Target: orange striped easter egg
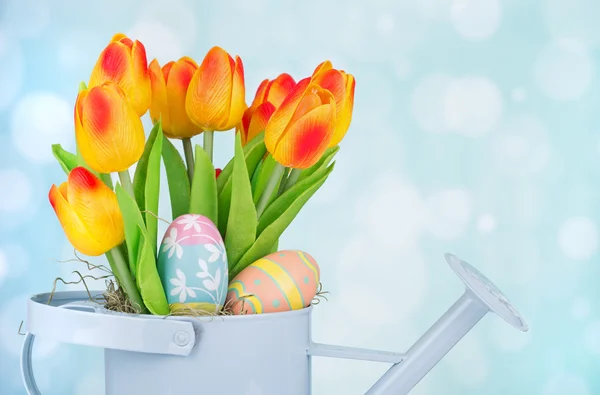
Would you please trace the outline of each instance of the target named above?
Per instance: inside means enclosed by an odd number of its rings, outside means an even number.
[[[239,273],[229,284],[226,305],[230,307],[235,314],[255,314],[279,312],[302,309],[310,305],[317,292],[320,279],[320,269],[315,259],[306,252],[295,250],[285,250],[273,253],[254,262]]]

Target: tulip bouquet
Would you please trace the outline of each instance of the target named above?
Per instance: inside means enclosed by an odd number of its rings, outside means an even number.
[[[158,245],[158,211],[161,162],[166,171],[173,221],[185,215],[208,218],[222,239],[227,258],[225,276],[234,277],[255,261],[277,250],[280,237],[304,205],[326,180],[333,169],[332,160],[351,122],[355,82],[353,76],[333,67],[330,61],[321,63],[312,75],[297,82],[287,73],[261,83],[250,106],[246,105],[244,71],[241,57],[233,57],[219,47],[211,48],[200,65],[187,56],[160,66],[156,59],[148,64],[144,44],[117,33],[99,56],[88,83],[81,83],[74,110],[76,153],[67,152],[59,145],[52,146],[54,155],[67,175],[67,181],[50,189],[49,200],[69,240],[76,250],[88,256],[106,255],[119,290],[139,314],[169,315],[170,308],[157,266],[160,249]],[[213,133],[235,129],[235,155],[222,170],[213,165]],[[140,118],[149,111],[153,126],[147,137]],[[203,145],[193,145],[191,139],[203,134]],[[182,144],[184,155],[180,154],[175,144]],[[129,170],[135,164],[133,179]]]

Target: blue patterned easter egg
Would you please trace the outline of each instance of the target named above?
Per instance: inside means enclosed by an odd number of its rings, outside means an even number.
[[[175,219],[167,229],[159,248],[157,264],[160,277],[172,312],[188,308],[210,312],[218,312],[224,304],[226,298],[228,283],[228,263],[224,244],[218,229],[211,220],[204,216],[195,214],[186,214]]]

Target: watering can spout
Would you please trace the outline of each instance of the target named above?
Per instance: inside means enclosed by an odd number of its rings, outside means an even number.
[[[501,292],[484,276],[472,266],[453,255],[447,253],[445,257],[448,263],[455,272],[464,282],[466,289],[462,295],[444,314],[407,352],[401,362],[394,364],[376,383],[365,395],[406,395],[488,312],[493,311],[513,326],[522,331],[527,331],[528,328],[520,314],[515,310]]]

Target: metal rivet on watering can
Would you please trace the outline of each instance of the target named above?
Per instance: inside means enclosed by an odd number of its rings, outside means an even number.
[[[478,323],[487,313],[491,311],[497,314],[511,325],[521,331],[526,332],[528,327],[523,318],[497,287],[474,267],[451,254],[445,254],[446,261],[464,283],[466,288],[463,294],[446,312],[408,351],[401,362],[394,364],[385,374],[365,395],[405,395]]]
[[[175,343],[179,346],[183,347],[189,344],[190,340],[190,337],[188,333],[183,331],[179,331],[175,333],[174,338]]]

